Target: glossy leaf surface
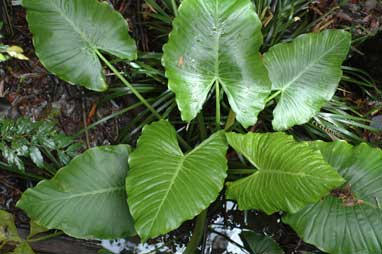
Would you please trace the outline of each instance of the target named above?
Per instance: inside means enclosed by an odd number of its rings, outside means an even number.
[[[166,233],[179,227],[181,223],[192,218],[200,213],[214,201],[223,187],[224,180],[226,176],[227,164],[226,155],[227,145],[224,133],[218,132],[213,135],[187,154],[183,153],[178,145],[175,128],[168,122],[163,120],[145,126],[135,151],[131,154],[129,162],[130,170],[126,182],[126,186],[130,210],[135,222],[136,229],[143,241]]]
[[[245,134],[228,133],[227,136],[228,143],[238,152],[250,161],[258,170],[252,175],[229,184],[227,192],[227,198],[237,200],[240,209],[244,210],[249,209],[259,209],[269,214],[279,211],[295,212],[309,204],[317,201],[322,197],[329,193],[330,190],[342,184],[344,180],[339,175],[323,158],[320,152],[311,148],[308,143],[295,141],[292,136],[289,136],[283,133],[275,133],[259,134],[251,133]]]
[[[268,52],[264,54],[264,62],[269,72],[269,76],[272,82],[272,90],[277,91],[282,94],[274,111],[273,127],[277,130],[283,130],[299,124],[303,124],[307,122],[331,99],[335,92],[342,75],[341,65],[348,53],[351,43],[351,35],[345,31],[339,30],[327,30],[320,33],[315,33],[305,34],[298,37],[290,43],[285,43],[279,44],[271,48]]]
[[[122,58],[132,59],[136,58],[136,47],[135,43],[128,33],[129,29],[127,23],[119,13],[113,10],[109,4],[95,0],[23,0],[22,3],[27,10],[27,18],[30,29],[33,34],[33,40],[36,52],[41,62],[48,70],[64,80],[73,83],[81,85],[89,89],[97,91],[105,91],[107,87],[101,64],[96,54],[96,50],[100,50],[116,56]]]
[[[25,211],[36,223],[49,229],[60,229],[69,235],[79,238],[113,239],[134,234],[133,222],[126,202],[125,179],[128,168],[128,146],[123,145],[92,148],[72,160],[67,166],[59,170],[54,178],[40,182],[36,187],[27,190],[23,195],[17,206]]]
[[[347,181],[346,185],[349,190],[337,190],[334,194],[319,202],[313,205],[309,205],[298,213],[289,215],[284,217],[283,221],[290,225],[303,239],[306,242],[312,244],[326,252],[336,254],[371,254],[382,253],[382,212],[380,208],[380,202],[382,198],[382,152],[380,149],[372,148],[365,144],[354,147],[344,142],[339,142],[332,143],[317,142],[314,145],[320,149],[324,157]]]
[[[217,81],[223,88],[228,98],[231,107],[236,114],[237,119],[245,128],[257,122],[257,115],[264,107],[266,98],[270,92],[271,85],[260,55],[258,51],[262,43],[261,23],[254,10],[250,0],[184,0],[179,8],[179,12],[173,23],[173,30],[169,37],[169,41],[164,47],[163,63],[166,69],[166,75],[169,80],[169,87],[176,95],[176,100],[182,115],[182,119],[188,122],[192,120],[202,108],[211,89]]]

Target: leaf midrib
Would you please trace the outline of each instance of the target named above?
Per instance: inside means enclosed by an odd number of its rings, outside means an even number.
[[[66,22],[68,22],[75,32],[77,32],[82,39],[87,43],[90,48],[94,50],[96,49],[93,44],[82,31],[77,28],[77,27],[73,22],[59,7],[54,1],[51,1],[52,5],[57,12],[63,17]]]
[[[120,187],[115,187],[100,189],[93,191],[84,192],[80,193],[77,193],[62,197],[63,198],[57,198],[46,200],[45,200],[46,202],[62,200],[66,200],[73,199],[81,197],[89,196],[94,195],[100,195],[102,194],[115,192],[124,191],[125,187],[123,186],[118,186]],[[65,194],[65,192],[61,192],[64,194]]]
[[[219,68],[219,63],[220,57],[219,59],[220,45],[220,41],[221,35],[219,29],[218,31],[219,17],[219,1],[215,0],[215,9],[213,15],[214,24],[213,24],[216,29],[216,34],[214,42],[215,54],[214,74],[214,75],[211,82],[210,83],[209,88],[217,81],[219,82],[217,83],[221,83],[221,79],[219,73],[220,73]],[[209,9],[202,0],[201,3],[203,7],[207,12]],[[215,84],[218,85],[220,85],[219,84]]]
[[[220,79],[219,70],[219,60],[220,42],[220,37],[221,35],[219,30],[218,32],[218,19],[219,3],[217,0],[215,6],[214,25],[216,30],[215,47],[216,48],[215,53],[215,81],[219,79]]]
[[[149,232],[151,232],[154,226],[156,220],[159,214],[160,213],[165,202],[166,201],[169,194],[172,189],[172,188],[175,183],[177,176],[178,178],[179,173],[183,167],[185,161],[187,157],[187,155],[184,155],[180,157],[180,159],[179,164],[178,164],[173,176],[172,177],[170,181],[169,187],[167,188],[166,192],[163,197],[154,216],[153,217],[151,224],[151,226]]]
[[[180,155],[179,156],[179,163],[170,181],[169,187],[167,188],[166,192],[163,197],[154,216],[152,220],[149,232],[151,232],[154,226],[156,220],[158,216],[161,211],[164,204],[172,188],[175,183],[176,179],[183,168],[185,162],[191,155],[195,153],[200,149],[204,147],[205,145],[209,143],[210,139],[207,139],[192,150],[186,154]]]

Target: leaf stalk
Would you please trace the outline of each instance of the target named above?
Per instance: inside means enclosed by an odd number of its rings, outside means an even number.
[[[95,49],[95,51],[98,56],[122,82],[123,84],[129,88],[132,92],[148,109],[160,120],[162,119],[162,117],[146,100],[121,74],[97,49]]]
[[[215,82],[216,101],[216,128],[219,129],[220,129],[221,120],[221,116],[220,101],[220,89],[219,82],[217,79]]]

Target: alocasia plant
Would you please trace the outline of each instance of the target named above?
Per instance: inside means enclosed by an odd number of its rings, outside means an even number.
[[[265,106],[266,102],[280,95],[279,101],[274,113],[273,127],[277,130],[283,130],[298,124],[307,123],[334,94],[342,75],[341,66],[349,50],[351,41],[351,35],[345,31],[337,30],[330,30],[319,33],[305,34],[288,43],[276,45],[264,54],[264,62],[269,72],[264,68],[262,58],[258,51],[262,43],[261,24],[257,17],[249,0],[240,1],[224,0],[184,0],[180,8],[179,14],[174,21],[174,28],[169,37],[169,41],[164,47],[163,61],[169,81],[169,87],[176,95],[178,106],[182,114],[182,119],[188,122],[192,120],[201,109],[209,91],[213,85],[217,86],[221,85],[226,93],[231,107],[236,114],[237,120],[245,127],[255,124],[257,120],[257,115]],[[277,92],[268,98],[272,89]],[[273,85],[271,89],[267,73]],[[219,102],[219,93],[216,94]]]
[[[173,23],[174,28],[169,37],[169,41],[164,47],[163,63],[166,68],[166,74],[169,80],[169,88],[175,93],[178,106],[182,114],[182,119],[188,122],[192,120],[202,108],[209,92],[214,85],[217,91],[216,95],[219,99],[219,85],[227,95],[230,105],[235,113],[238,121],[247,127],[256,123],[258,113],[265,107],[265,100],[270,93],[271,85],[265,68],[262,62],[260,53],[258,52],[263,40],[261,32],[261,23],[254,10],[252,4],[249,0],[240,1],[224,0],[187,0],[182,2],[179,12]]]
[[[99,50],[107,52],[120,58],[135,59],[137,55],[135,42],[130,36],[127,22],[123,18],[118,12],[113,11],[112,7],[105,2],[101,3],[96,0],[48,0],[23,0],[22,4],[28,10],[27,15],[28,24],[33,34],[33,40],[37,55],[46,68],[59,77],[64,80],[87,87],[92,90],[99,91],[103,91],[107,89],[107,85],[100,61],[98,57]]]
[[[99,147],[91,149],[74,159],[65,167],[58,172],[55,177],[50,180],[41,181],[35,188],[29,189],[24,193],[22,198],[17,204],[18,207],[24,209],[35,222],[49,229],[60,229],[69,235],[80,238],[98,238],[111,239],[135,234],[132,219],[126,201],[125,184],[124,180],[127,174],[128,166],[129,147],[125,145],[119,145],[117,146]],[[112,161],[112,165],[108,164]]]
[[[336,90],[342,75],[341,65],[346,57],[350,47],[351,39],[351,35],[347,32],[339,30],[327,30],[323,32],[301,35],[290,43],[279,44],[271,48],[264,56],[264,62],[269,72],[269,76],[272,82],[272,90],[277,91],[274,96],[280,95],[278,103],[274,111],[273,127],[277,130],[284,130],[298,124],[302,124],[308,122],[333,96]]]
[[[294,228],[305,240],[333,253],[355,253],[361,250],[371,254],[381,251],[377,234],[372,229],[382,226],[368,224],[362,228],[357,224],[356,219],[380,221],[378,197],[381,160],[380,151],[362,145],[356,148],[340,143],[329,144],[298,142],[284,133],[241,134],[218,131],[197,141],[194,149],[183,152],[178,143],[177,132],[170,122],[162,119],[144,127],[136,149],[130,153],[127,145],[94,148],[76,158],[50,181],[43,181],[34,188],[27,190],[17,205],[41,226],[60,229],[70,235],[81,238],[113,238],[129,236],[137,232],[143,241],[176,229],[183,222],[193,218],[207,208],[216,199],[223,188],[228,169],[226,154],[229,143],[236,152],[242,154],[258,170],[250,176],[228,184],[227,197],[238,201],[240,209],[259,209],[269,214],[280,211],[288,213],[284,220]],[[200,112],[211,90],[215,87],[217,129],[220,128],[221,87],[227,96],[229,104],[238,121],[245,127],[255,124],[259,113],[273,98],[278,100],[274,113],[273,128],[279,131],[309,121],[333,95],[341,76],[341,66],[350,47],[350,34],[339,29],[303,35],[290,42],[274,46],[262,56],[258,51],[262,44],[261,23],[254,10],[250,0],[183,0],[164,51],[162,60],[170,88],[175,94],[182,119],[189,122]],[[136,55],[135,42],[129,37],[127,24],[119,14],[106,4],[93,0],[22,0],[28,12],[28,22],[33,33],[37,54],[48,69],[62,78],[97,91],[104,91],[107,87],[99,58],[131,89],[130,83],[105,59],[100,50],[120,58],[134,59]],[[355,196],[351,207],[344,207],[338,197],[333,197],[333,193],[341,192],[345,180],[352,186]],[[135,94],[158,118],[162,117],[133,89]],[[339,220],[343,225],[343,230],[339,231],[332,228]],[[315,218],[320,227],[310,221]],[[326,239],[326,234],[336,240]],[[365,162],[366,167],[356,166]],[[352,228],[353,234],[345,228]]]
[[[230,145],[238,152],[244,155],[258,170],[250,176],[229,184],[227,193],[227,197],[238,201],[239,207],[244,210],[251,209],[259,209],[264,211],[269,214],[282,210],[288,212],[296,212],[308,204],[316,202],[323,196],[327,194],[332,189],[341,185],[344,181],[338,174],[323,158],[320,152],[313,149],[306,143],[300,142],[296,142],[292,137],[282,133],[257,134],[253,133],[244,134],[228,133],[227,138]]]
[[[344,188],[335,190],[323,200],[308,206],[297,213],[288,215],[282,220],[288,224],[307,242],[313,244],[325,252],[343,254],[347,253],[372,254],[382,252],[382,237],[380,233],[382,230],[382,213],[380,202],[382,199],[382,150],[364,144],[354,147],[342,141],[332,143],[316,142],[311,145],[322,152],[325,160],[335,168],[346,180]]]
[[[168,232],[179,227],[181,223],[194,217],[206,208],[215,200],[223,187],[227,169],[227,161],[225,155],[228,148],[223,132],[216,133],[189,152],[184,154],[179,147],[176,136],[176,129],[168,122],[163,120],[144,127],[136,149],[131,155],[129,160],[130,170],[126,182],[126,187],[130,209],[135,221],[135,226],[140,236],[145,240]]]

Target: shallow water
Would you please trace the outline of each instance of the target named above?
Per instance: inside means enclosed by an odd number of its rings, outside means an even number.
[[[234,218],[236,212],[239,212],[236,206],[233,202],[227,201],[224,206],[225,210],[221,211],[218,215],[213,218],[210,218],[210,221],[207,236],[203,244],[204,250],[203,254],[248,254],[240,237],[240,234],[243,230],[244,226],[248,226],[247,217],[244,213],[240,212],[242,218]],[[162,240],[163,238],[156,239],[154,243],[139,243],[139,239],[133,238],[135,239],[121,239],[112,241],[106,240],[102,241],[102,246],[106,249],[116,254],[133,253],[145,254],[154,253],[172,253],[179,254],[183,253],[186,247],[185,243],[170,242],[172,241],[166,242]]]

